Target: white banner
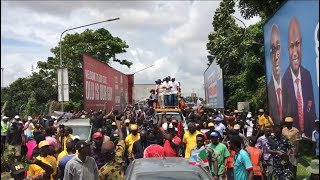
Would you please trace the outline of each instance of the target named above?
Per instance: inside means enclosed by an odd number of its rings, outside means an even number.
[[[60,102],[64,101],[69,101],[69,91],[68,76],[68,72],[67,68],[62,68],[64,69],[58,69],[58,101]]]

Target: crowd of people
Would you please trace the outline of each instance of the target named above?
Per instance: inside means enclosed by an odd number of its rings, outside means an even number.
[[[179,120],[164,112],[157,116],[153,107],[128,106],[123,111],[113,110],[109,112],[102,110],[88,114],[92,128],[92,141],[87,141],[79,138],[78,134],[73,134],[72,128],[59,124],[61,117],[53,117],[44,122],[42,118],[28,117],[26,122],[17,115],[12,119],[2,115],[1,126],[1,143],[2,147],[1,156],[1,171],[10,172],[12,178],[17,180],[26,179],[64,179],[68,180],[105,179],[124,179],[127,167],[133,160],[141,158],[168,157],[179,157],[188,159],[190,164],[202,166],[212,174],[213,179],[233,179],[237,180],[258,179],[270,179],[274,178],[278,180],[292,179],[296,177],[298,159],[300,150],[299,145],[302,138],[297,128],[292,126],[293,117],[286,117],[282,124],[274,124],[267,111],[260,109],[257,115],[235,111],[231,112],[227,110],[223,112],[207,109],[201,106],[196,110],[187,108],[181,109]],[[311,174],[310,179],[318,179],[319,173],[319,156],[319,121],[315,120],[315,128],[313,135],[315,159],[311,161],[308,169]]]

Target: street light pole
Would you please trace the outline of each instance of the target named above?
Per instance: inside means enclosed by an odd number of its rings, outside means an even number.
[[[1,81],[1,88],[4,87],[3,85],[4,83],[3,79],[4,81],[4,75],[3,71],[4,73],[4,69],[5,68],[1,67],[1,78],[2,76]]]
[[[106,22],[115,21],[121,19],[119,18],[112,18],[114,19],[110,19],[106,20],[93,23],[80,26],[64,30],[61,34],[60,37],[59,45],[60,47],[60,61],[61,77],[61,92],[60,90],[61,95],[61,99],[62,103],[61,110],[63,112],[64,93],[63,92],[64,86],[63,81],[64,83],[63,77],[63,73],[62,66],[63,68],[62,52],[62,45],[61,43],[62,37],[65,32],[81,28],[89,26],[98,24]]]
[[[155,65],[151,65],[147,67],[135,72],[134,74],[133,72],[133,75],[137,73],[152,67]]]

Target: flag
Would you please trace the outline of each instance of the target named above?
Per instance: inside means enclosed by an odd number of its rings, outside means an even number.
[[[199,152],[195,153],[190,157],[189,162],[190,165],[194,165],[209,166],[209,162],[208,155],[205,149],[200,150]]]

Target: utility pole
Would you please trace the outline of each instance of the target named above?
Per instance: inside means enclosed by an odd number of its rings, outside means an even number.
[[[3,85],[4,83],[4,69],[5,68],[1,67],[1,78],[2,76],[1,81],[1,88],[5,86]]]

